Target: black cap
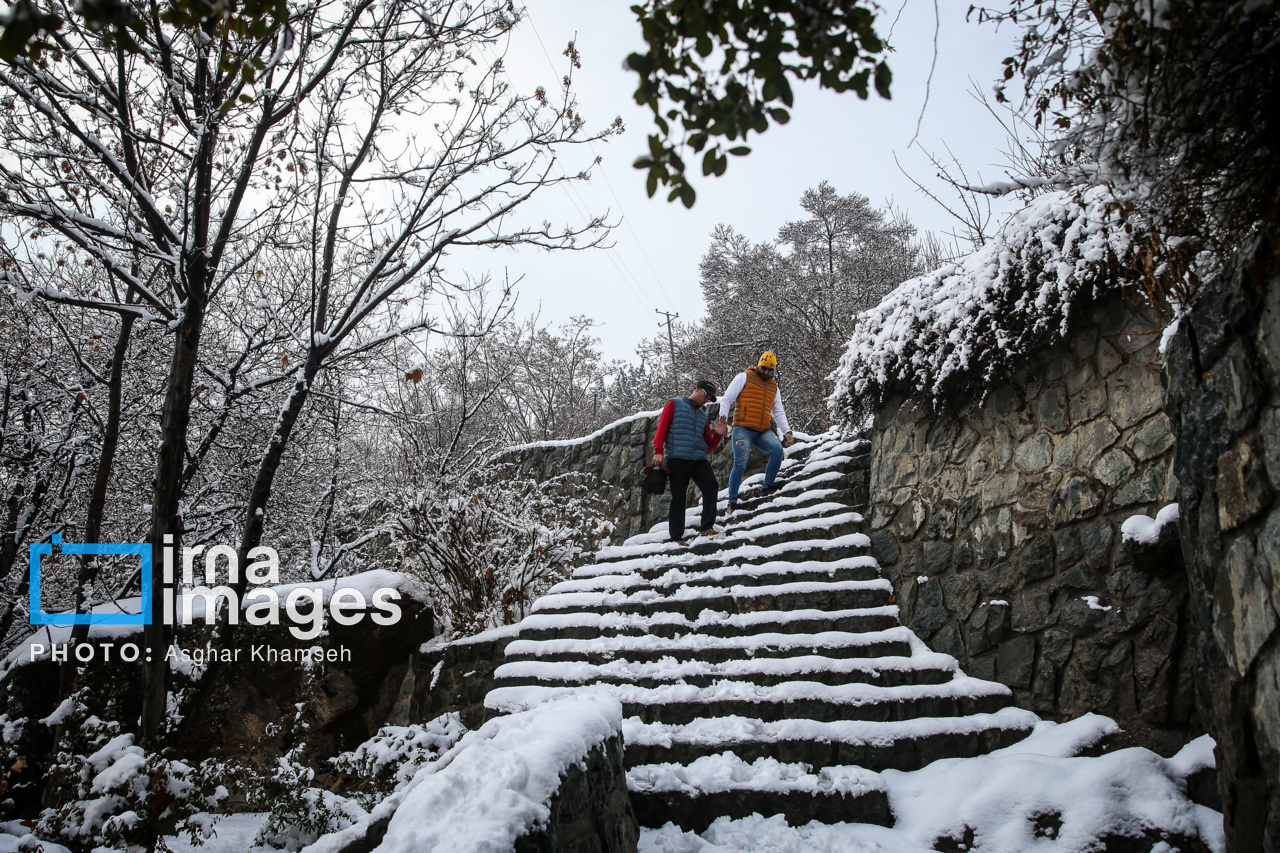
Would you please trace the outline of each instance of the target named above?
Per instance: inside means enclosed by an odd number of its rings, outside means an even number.
[[[713,382],[703,380],[697,383],[694,390],[699,389],[706,391],[707,397],[707,402],[716,402],[717,398],[717,389]]]

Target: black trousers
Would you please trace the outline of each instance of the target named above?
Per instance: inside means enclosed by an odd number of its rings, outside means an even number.
[[[685,460],[670,458],[665,461],[669,472],[671,495],[669,521],[669,533],[672,541],[684,539],[684,533],[688,486],[691,479],[697,485],[702,497],[702,507],[700,531],[712,529],[716,518],[716,501],[719,488],[716,476],[708,460]]]

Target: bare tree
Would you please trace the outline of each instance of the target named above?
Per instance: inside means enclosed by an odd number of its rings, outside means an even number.
[[[265,39],[206,29],[177,29],[161,22],[153,8],[137,4],[139,52],[106,46],[68,13],[55,50],[36,61],[21,58],[0,73],[7,113],[1,121],[0,202],[17,259],[33,256],[53,240],[70,241],[103,273],[73,290],[34,282],[24,293],[68,310],[104,312],[164,325],[168,350],[147,538],[153,545],[178,544],[189,531],[185,500],[241,405],[261,406],[272,387],[287,388],[264,432],[250,483],[226,511],[240,518],[240,558],[260,542],[277,474],[321,374],[431,322],[425,314],[398,324],[400,302],[419,300],[445,284],[445,253],[464,247],[533,244],[555,249],[587,246],[602,233],[599,219],[574,230],[514,222],[515,211],[543,186],[586,176],[553,177],[557,146],[617,131],[616,125],[589,137],[566,84],[560,96],[514,92],[493,47],[520,19],[512,4],[382,3],[359,0],[295,6],[288,27]],[[145,669],[143,738],[153,744],[161,734],[168,686],[164,652],[172,641],[156,594],[146,640],[152,663]],[[194,413],[204,430],[194,448],[189,433]],[[206,332],[225,348],[209,358]],[[208,392],[209,419],[202,418],[201,392]],[[226,69],[258,68],[253,78]]]

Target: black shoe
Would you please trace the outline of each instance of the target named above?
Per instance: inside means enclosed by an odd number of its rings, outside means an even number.
[[[682,539],[678,540],[670,540],[671,543],[686,547],[689,545],[689,541]]]
[[[760,494],[763,496],[769,496],[781,490],[781,485],[775,482],[774,484],[762,487]]]
[[[738,503],[733,501],[727,503],[727,514],[732,514],[737,511],[738,507]]]

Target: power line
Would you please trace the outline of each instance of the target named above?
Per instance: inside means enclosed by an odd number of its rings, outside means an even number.
[[[657,284],[669,306],[674,307],[674,301],[666,291],[661,279],[652,263],[621,202],[609,179],[606,171],[602,168],[601,173],[606,185],[619,208],[620,214]],[[553,73],[555,69],[554,63],[543,41],[530,12],[526,8],[525,13],[541,49]],[[603,159],[594,148],[594,144],[589,142],[588,145],[593,154],[599,159]]]

